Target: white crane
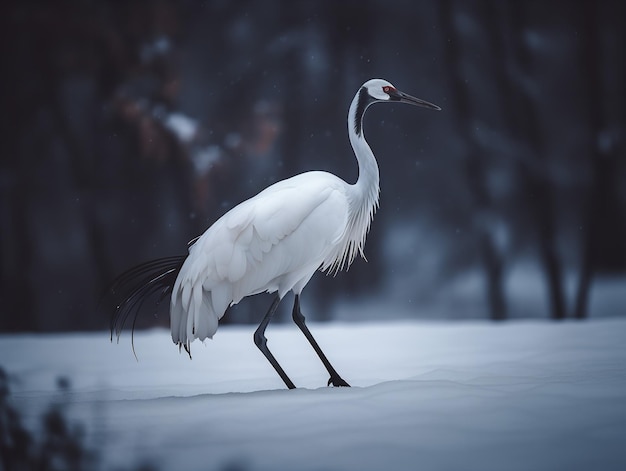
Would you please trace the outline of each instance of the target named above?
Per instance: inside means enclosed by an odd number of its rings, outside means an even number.
[[[359,175],[356,183],[350,184],[330,173],[319,171],[306,172],[276,183],[228,211],[201,235],[190,243],[187,256],[163,258],[137,266],[121,275],[111,286],[110,294],[119,301],[116,305],[111,328],[119,336],[128,315],[136,316],[145,300],[160,293],[159,302],[171,293],[170,318],[172,341],[189,353],[192,340],[212,338],[226,309],[248,296],[264,292],[276,293],[275,299],[253,335],[255,343],[289,388],[296,388],[268,348],[264,333],[281,299],[291,290],[294,294],[293,319],[309,341],[331,376],[327,385],[349,386],[334,369],[308,329],[300,309],[300,293],[316,271],[336,272],[349,266],[359,252],[362,256],[365,240],[379,199],[379,172],[376,160],[363,134],[363,116],[370,105],[377,102],[406,103],[440,111],[438,106],[403,93],[384,79],[371,79],[360,87],[351,103],[348,114],[348,135],[358,162]]]

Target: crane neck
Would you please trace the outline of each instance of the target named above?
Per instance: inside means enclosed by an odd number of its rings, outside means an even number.
[[[358,162],[358,168],[359,172],[357,182],[352,186],[355,190],[355,198],[359,200],[353,203],[360,203],[361,209],[373,213],[378,205],[379,187],[379,171],[376,159],[370,147],[365,139],[363,129],[363,117],[367,108],[375,101],[363,86],[356,94],[350,106],[348,116],[348,132],[350,141],[354,152]]]
[[[329,260],[323,264],[322,269],[334,272],[350,266],[357,254],[365,257],[364,252],[365,240],[374,214],[378,206],[379,186],[379,172],[377,163],[372,151],[364,137],[363,130],[363,116],[368,106],[375,101],[363,86],[355,96],[350,106],[348,114],[348,133],[351,144],[358,162],[358,169],[359,173],[357,181],[353,184],[346,186],[348,202],[348,218],[341,244],[337,245],[337,250]]]

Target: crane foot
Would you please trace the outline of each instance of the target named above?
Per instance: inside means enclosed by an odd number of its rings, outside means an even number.
[[[330,376],[332,377],[328,380],[327,386],[331,385],[335,387],[350,387],[350,385],[344,380],[340,377],[338,376],[334,377]]]

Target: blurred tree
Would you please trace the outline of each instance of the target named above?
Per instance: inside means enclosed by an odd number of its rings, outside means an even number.
[[[533,53],[527,36],[530,26],[528,13],[531,6],[521,2],[512,1],[503,4],[504,19],[510,26],[511,49],[510,53],[512,61],[507,69],[512,86],[502,96],[504,103],[503,107],[510,113],[511,131],[516,141],[520,143],[519,148],[523,149],[518,160],[518,175],[520,180],[523,202],[528,208],[536,235],[540,262],[545,274],[552,318],[557,320],[566,318],[563,270],[557,247],[557,233],[558,213],[555,206],[555,182],[550,172],[549,159],[544,132],[540,126],[540,109],[543,103],[538,96],[534,71]],[[549,7],[546,14],[555,13]]]
[[[463,68],[464,61],[462,44],[470,43],[470,38],[464,38],[458,30],[457,24],[471,21],[467,19],[455,21],[455,15],[462,15],[459,8],[454,8],[452,0],[440,1],[442,34],[447,38],[445,52],[445,62],[447,66],[447,75],[451,81],[452,103],[456,111],[455,120],[466,151],[463,160],[465,177],[472,200],[472,207],[474,222],[474,229],[486,279],[486,291],[491,320],[503,320],[508,316],[503,286],[504,258],[497,245],[497,225],[492,222],[499,219],[487,182],[488,160],[486,156],[487,149],[482,148],[477,141],[474,129],[478,120],[472,108],[471,92]],[[496,64],[495,68],[501,68],[502,64]]]
[[[588,120],[589,131],[588,146],[582,149],[589,164],[589,188],[583,210],[582,251],[582,261],[574,309],[574,317],[580,319],[588,317],[589,294],[594,275],[598,273],[617,273],[626,271],[626,203],[619,193],[619,189],[624,180],[624,129],[626,125],[626,114],[623,106],[626,102],[623,84],[626,77],[622,48],[626,45],[626,39],[623,28],[605,18],[626,18],[626,5],[622,2],[577,3],[576,13],[581,32],[578,46],[580,57],[580,75],[584,78],[585,114]],[[620,106],[612,108],[608,103],[621,94]],[[604,47],[603,42],[613,43],[616,47]]]
[[[116,250],[133,230],[133,219],[174,199],[165,191],[170,185],[155,188],[142,176],[157,169],[133,157],[139,155],[148,158],[176,155],[173,142],[151,117],[136,113],[141,124],[133,134],[131,127],[120,126],[117,94],[132,81],[139,88],[153,90],[155,99],[164,100],[171,80],[158,57],[142,54],[155,36],[172,33],[174,14],[167,14],[172,2],[155,2],[149,9],[137,3],[128,4],[100,3],[95,5],[69,0],[53,5],[43,2],[30,2],[14,5],[3,19],[3,33],[14,52],[7,56],[11,71],[5,88],[7,115],[13,117],[12,126],[3,128],[7,152],[1,170],[13,182],[3,189],[7,197],[8,227],[2,231],[2,277],[8,282],[2,284],[2,302],[14,312],[2,319],[3,329],[30,330],[103,326],[104,322],[84,314],[91,311],[96,294],[105,281],[121,268],[114,260],[128,257],[128,251]],[[154,228],[145,223],[141,230],[149,233]]]

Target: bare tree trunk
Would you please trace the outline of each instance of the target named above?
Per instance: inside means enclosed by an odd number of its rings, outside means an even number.
[[[517,85],[512,94],[517,99],[508,105],[514,107],[516,115],[520,117],[514,120],[513,125],[517,130],[517,135],[528,141],[531,155],[520,160],[519,173],[522,180],[522,187],[538,232],[539,258],[544,271],[548,288],[552,318],[558,320],[566,318],[566,310],[563,286],[563,272],[556,245],[556,208],[550,178],[542,161],[547,159],[542,131],[539,126],[539,114],[537,105],[528,89],[523,88],[523,80],[533,76],[532,55],[524,36],[526,26],[526,5],[522,2],[512,1],[508,4],[507,13],[512,32],[514,61],[518,64],[517,71],[522,77],[509,77],[509,80]]]
[[[586,108],[589,126],[589,146],[588,150],[590,165],[591,188],[586,202],[581,265],[574,310],[574,318],[583,319],[588,316],[589,295],[595,274],[602,268],[608,271],[623,270],[625,256],[623,247],[624,225],[623,220],[624,216],[616,189],[621,183],[617,181],[619,173],[619,155],[614,136],[609,134],[610,125],[604,90],[606,64],[611,63],[611,73],[616,75],[618,82],[623,83],[618,77],[624,78],[624,68],[619,66],[619,57],[616,63],[613,57],[603,56],[602,52],[609,54],[601,45],[599,25],[601,15],[609,15],[623,19],[626,9],[622,3],[609,4],[595,3],[580,5],[578,11],[583,34],[580,46],[580,61],[582,74],[586,79],[585,95],[587,99]],[[624,33],[622,27],[614,27],[611,36],[620,44],[624,45]],[[624,54],[620,47],[618,54]]]
[[[486,185],[486,164],[484,154],[484,150],[480,148],[473,135],[470,124],[473,120],[473,112],[470,101],[470,91],[460,66],[462,59],[462,51],[460,46],[462,39],[454,25],[452,1],[448,0],[441,0],[440,5],[441,23],[445,38],[447,38],[445,50],[446,56],[445,62],[448,68],[447,73],[452,82],[453,98],[456,103],[457,115],[457,127],[468,149],[465,158],[465,176],[473,199],[474,213],[475,219],[495,212],[494,203]],[[485,272],[487,297],[491,320],[503,320],[508,316],[503,284],[504,260],[496,245],[493,235],[488,228],[478,224],[476,228],[481,257]]]
[[[587,310],[589,293],[594,273],[593,261],[595,253],[594,248],[598,242],[597,221],[597,211],[602,199],[602,188],[600,176],[601,170],[600,154],[598,156],[596,141],[602,126],[602,102],[599,96],[602,68],[602,57],[598,55],[597,4],[592,4],[581,13],[584,26],[582,29],[584,37],[580,49],[582,68],[585,72],[586,82],[587,109],[590,129],[590,147],[592,183],[587,209],[581,269],[575,304],[574,313],[575,318],[580,319],[587,317]]]

